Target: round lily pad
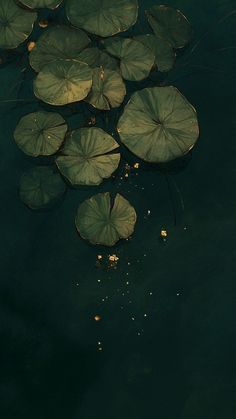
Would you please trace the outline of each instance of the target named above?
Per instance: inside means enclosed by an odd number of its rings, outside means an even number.
[[[34,92],[36,97],[49,104],[54,105],[64,105],[82,100],[88,95],[92,85],[92,71],[86,63],[78,62],[74,60],[58,60],[45,65],[34,80]]]
[[[22,151],[28,155],[36,157],[40,155],[48,156],[53,154],[58,151],[64,139],[67,130],[67,126],[65,121],[59,113],[40,111],[39,112],[31,113],[21,118],[14,132],[14,137],[17,144]]]
[[[96,194],[95,195],[83,202],[78,208],[75,221],[77,229],[81,237],[89,241],[93,244],[97,244],[109,246],[113,246],[119,239],[127,239],[133,232],[137,217],[135,210],[125,198],[121,195],[117,194],[114,200],[114,204],[112,204],[109,192]]]
[[[106,53],[106,52],[102,51],[98,48],[94,47],[95,48],[87,48],[85,49],[79,54],[78,59],[83,62],[87,63],[91,68],[99,67],[103,66],[101,67],[112,70],[119,70],[119,67],[118,60]]]
[[[126,30],[136,22],[138,13],[138,0],[79,0],[67,0],[66,7],[67,16],[70,22],[76,27],[82,28],[89,32],[102,37],[107,37]]]
[[[124,79],[132,81],[139,81],[148,77],[150,71],[153,66],[155,61],[155,57],[151,50],[142,44],[142,43],[132,39],[128,39],[116,37],[117,38],[110,38],[104,41],[105,47],[110,54],[120,59],[120,67],[121,73]]]
[[[192,35],[192,31],[190,23],[187,19],[180,11],[170,7],[163,5],[153,5],[147,13],[147,17],[150,25],[157,36],[163,38],[167,41],[175,48],[181,48],[185,46],[190,40]]]
[[[105,178],[109,178],[119,165],[120,157],[120,153],[110,153],[119,146],[114,139],[100,128],[93,127],[91,128],[83,128],[73,131],[70,137],[66,142],[62,152],[63,155],[57,158],[56,163],[61,173],[74,185],[99,185]]]
[[[30,53],[29,58],[31,67],[38,72],[42,69],[44,65],[59,59],[78,59],[79,54],[83,49],[87,47],[90,42],[90,40],[86,33],[81,30],[73,28],[68,26],[62,25],[58,25],[47,29],[40,37],[37,41],[35,46]]]
[[[170,71],[174,64],[175,60],[175,53],[171,45],[165,40],[152,34],[147,34],[143,35],[140,35],[135,37],[134,39],[140,42],[147,47],[150,48],[155,57],[155,63],[157,67],[157,69],[161,72],[165,72]]]
[[[31,9],[43,8],[56,9],[62,2],[62,0],[20,0],[20,3],[27,7]]]
[[[63,181],[59,173],[55,172],[51,167],[39,166],[31,169],[22,175],[20,183],[20,198],[29,208],[34,209],[40,209],[55,203],[64,193],[66,189],[65,183]]]
[[[118,123],[118,130],[121,140],[131,152],[145,161],[154,163],[167,162],[175,159],[184,155],[192,149],[198,138],[199,134],[199,130],[196,112],[194,108],[180,92],[173,86],[163,87],[146,88],[133,94],[124,111]]]
[[[96,108],[102,110],[110,110],[108,109],[119,107],[123,101],[126,94],[126,88],[122,78],[118,72],[110,70],[104,69],[101,67],[93,70],[93,82],[91,91],[86,100],[87,101]]]
[[[34,23],[37,17],[37,13],[28,12],[17,6],[14,0],[0,0],[0,48],[5,49],[12,49],[17,47],[26,40],[32,31]]]

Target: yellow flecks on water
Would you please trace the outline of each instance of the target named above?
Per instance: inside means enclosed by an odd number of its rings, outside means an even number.
[[[117,128],[117,132],[120,133],[121,131],[121,129]]]
[[[109,261],[114,262],[118,262],[119,258],[117,255],[113,254],[114,255],[109,255],[108,257]]]
[[[100,260],[102,259],[102,255],[97,255],[97,259]]]
[[[95,116],[92,116],[90,119],[89,123],[87,124],[90,125],[95,125],[96,124],[96,120]]]
[[[101,320],[101,316],[99,315],[95,315],[94,318],[95,321],[100,321]]]
[[[128,178],[129,176],[129,174],[127,173],[125,173],[125,177]]]
[[[101,67],[101,70],[100,77],[102,81],[104,78],[104,71]]]
[[[39,21],[39,26],[42,28],[46,28],[48,25],[48,21],[47,20],[43,20],[43,19]]]
[[[27,48],[29,52],[33,50],[35,48],[36,44],[36,43],[32,41],[27,44]]]
[[[136,169],[140,168],[139,167],[139,163],[134,163],[133,167]]]
[[[168,235],[167,230],[163,230],[165,229],[161,230],[160,235],[162,238],[166,238]]]

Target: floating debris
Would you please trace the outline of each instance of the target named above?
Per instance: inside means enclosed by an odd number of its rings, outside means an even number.
[[[32,41],[27,44],[27,48],[29,52],[33,50],[35,48],[36,44],[36,43]]]
[[[101,320],[101,316],[99,315],[95,315],[94,318],[94,320],[98,322],[99,321]]]

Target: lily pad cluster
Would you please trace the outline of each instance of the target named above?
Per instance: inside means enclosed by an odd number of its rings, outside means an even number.
[[[56,17],[58,9],[65,8],[67,21],[43,26],[36,40],[32,34],[33,46],[29,50],[25,44],[33,79],[33,90],[38,109],[21,117],[14,131],[14,139],[20,150],[30,157],[41,158],[40,165],[32,168],[22,176],[20,184],[20,197],[29,208],[38,210],[53,205],[63,196],[67,188],[96,188],[116,173],[123,161],[121,145],[139,158],[151,163],[165,163],[183,156],[193,148],[199,136],[198,120],[195,109],[176,87],[155,83],[149,83],[149,74],[167,74],[173,68],[178,49],[184,47],[190,41],[192,32],[189,22],[181,12],[170,7],[155,5],[146,12],[152,33],[131,35],[130,29],[137,21],[139,8],[137,0],[32,0],[8,1],[0,0],[0,48],[12,49],[25,42],[36,24],[38,8],[51,8]],[[135,210],[122,194],[99,191],[81,203],[76,214],[75,224],[80,236],[93,244],[112,246],[119,240],[129,238],[133,233],[137,217]],[[88,110],[92,118],[73,129],[69,128],[66,109],[72,108],[75,115]],[[103,121],[114,121],[112,130],[108,129],[108,123],[98,124],[95,115],[103,115]],[[49,166],[42,164],[42,158],[49,158]],[[140,89],[139,81],[145,81],[146,87]],[[132,90],[130,82],[137,87]]]

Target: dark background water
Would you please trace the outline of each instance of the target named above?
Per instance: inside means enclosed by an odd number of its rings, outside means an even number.
[[[201,135],[190,159],[175,167],[168,176],[169,188],[165,176],[152,167],[142,166],[124,179],[106,182],[99,190],[116,190],[122,192],[137,209],[138,221],[133,239],[117,245],[111,250],[120,258],[116,268],[96,267],[96,256],[102,253],[104,261],[112,251],[104,248],[90,246],[79,238],[74,227],[74,216],[79,203],[98,189],[69,190],[62,204],[52,211],[36,213],[29,211],[18,199],[18,185],[21,174],[35,163],[20,152],[14,143],[12,133],[20,116],[38,108],[35,102],[12,108],[11,104],[1,106],[0,146],[1,200],[1,306],[0,311],[1,333],[1,374],[0,389],[3,418],[64,419],[135,419],[236,419],[236,356],[235,323],[236,313],[235,236],[236,126],[235,107],[236,83],[236,13],[221,22],[236,7],[235,0],[179,0],[165,2],[182,10],[192,22],[194,29],[193,47],[205,32],[210,31],[191,54],[191,46],[178,61],[179,67],[169,74],[169,82],[178,87],[198,111]],[[14,58],[10,63],[2,65],[0,71],[1,100],[14,97],[14,88],[10,93],[9,88],[21,73]],[[145,32],[149,28],[142,17],[134,30]],[[162,227],[168,229],[168,239],[165,244],[158,238]],[[140,16],[155,1],[147,0],[140,3]],[[30,83],[25,83],[24,94],[31,98]],[[77,123],[77,116],[69,120],[71,126]],[[101,315],[101,321],[95,322],[94,315]],[[175,226],[173,210],[178,220]]]

